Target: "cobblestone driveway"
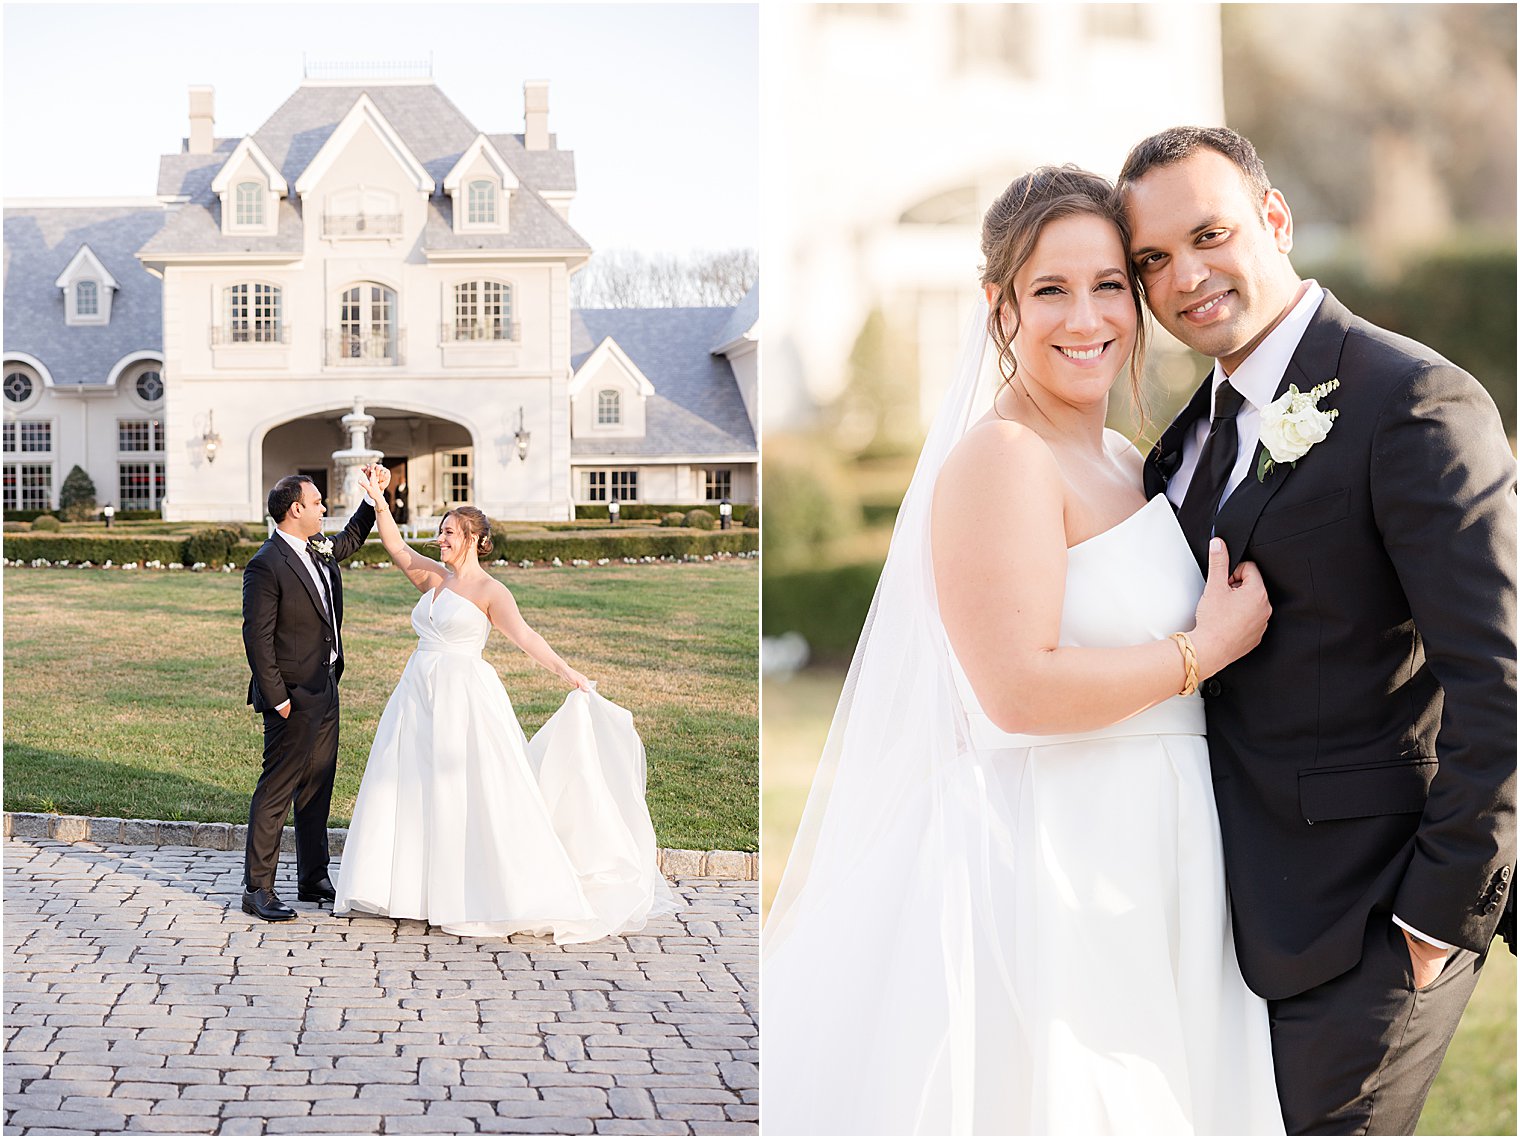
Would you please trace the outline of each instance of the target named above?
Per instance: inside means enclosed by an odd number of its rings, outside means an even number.
[[[311,1133],[755,1134],[758,1115],[756,1056],[757,891],[754,883],[682,878],[675,886],[687,903],[677,916],[653,922],[640,935],[563,948],[533,937],[479,942],[428,930],[422,922],[340,918],[294,900],[293,864],[283,858],[277,890],[301,915],[293,923],[266,925],[239,911],[241,852],[9,839],[5,841],[4,1133],[154,1132],[287,1135]]]

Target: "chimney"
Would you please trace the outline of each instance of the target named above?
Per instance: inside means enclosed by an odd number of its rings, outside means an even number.
[[[190,86],[189,91],[189,107],[190,129],[187,152],[191,154],[212,154],[214,147],[213,139],[214,127],[213,105],[214,101],[214,88],[210,86]]]
[[[524,145],[527,150],[549,150],[548,111],[548,82],[541,80],[524,82],[525,120],[525,130]]]

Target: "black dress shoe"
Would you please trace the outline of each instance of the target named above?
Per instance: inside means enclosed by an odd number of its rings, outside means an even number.
[[[329,877],[325,876],[313,884],[298,886],[298,899],[304,902],[334,903],[336,898],[335,888]]]
[[[297,916],[296,912],[281,901],[271,888],[244,891],[242,898],[242,908],[244,912],[270,922],[282,922],[294,920]]]

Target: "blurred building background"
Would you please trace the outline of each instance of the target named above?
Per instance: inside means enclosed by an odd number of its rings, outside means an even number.
[[[1135,141],[1177,123],[1226,124],[1251,137],[1295,213],[1295,263],[1364,317],[1431,345],[1487,385],[1514,440],[1516,361],[1516,10],[1513,5],[1040,4],[937,5],[827,4],[780,8],[761,23],[767,61],[786,60],[785,80],[770,79],[764,153],[789,155],[788,169],[768,182],[763,405],[763,902],[773,894],[891,534],[894,515],[978,295],[980,214],[1008,182],[1037,164],[1073,162],[1112,179]],[[1428,1110],[1421,1133],[1510,1133],[1515,1115],[1514,961],[1505,953],[1467,1015]],[[1116,395],[1109,422],[1149,445],[1209,366],[1157,329],[1147,369],[1145,418]]]

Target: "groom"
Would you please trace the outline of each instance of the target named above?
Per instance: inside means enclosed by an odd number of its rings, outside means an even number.
[[[294,800],[298,896],[301,901],[332,902],[336,895],[328,874],[328,814],[336,768],[339,706],[337,685],[344,667],[341,633],[343,604],[340,562],[364,544],[375,522],[374,510],[366,498],[341,533],[329,541],[320,535],[326,508],[312,479],[294,474],[280,479],[269,493],[267,506],[277,529],[245,566],[243,577],[243,638],[251,673],[248,701],[264,720],[263,767],[249,809],[242,911],[271,922],[294,920],[296,913],[275,894],[274,884],[284,820]],[[364,469],[383,488],[389,477],[384,466]]]
[[[1268,1000],[1280,1101],[1289,1133],[1411,1135],[1515,883],[1515,465],[1493,402],[1472,377],[1423,346],[1366,323],[1292,268],[1292,216],[1249,141],[1227,129],[1183,127],[1151,137],[1132,149],[1118,182],[1132,230],[1131,255],[1157,321],[1186,345],[1216,360],[1212,373],[1146,460],[1146,493],[1166,492],[1201,563],[1211,532],[1223,537],[1232,558],[1258,564],[1274,609],[1261,646],[1204,684],[1210,748],[1239,960],[1249,986]],[[1308,395],[1287,415],[1283,399],[1290,385]]]

